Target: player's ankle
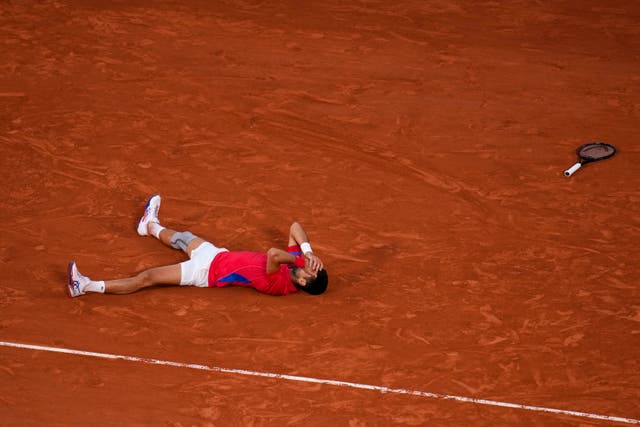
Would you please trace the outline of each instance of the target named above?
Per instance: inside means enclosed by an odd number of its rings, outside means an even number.
[[[160,237],[160,232],[165,229],[165,227],[161,226],[159,222],[155,221],[150,221],[147,226],[148,232],[148,234],[153,236],[157,238],[158,240]]]
[[[86,292],[93,292],[104,293],[105,291],[105,282],[103,281],[90,281],[86,286],[84,290]]]

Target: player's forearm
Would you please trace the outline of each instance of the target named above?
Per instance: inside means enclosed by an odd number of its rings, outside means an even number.
[[[271,248],[267,253],[267,272],[272,273],[278,270],[281,264],[294,264],[296,261],[296,256],[293,255],[285,251],[275,248]]]
[[[304,243],[309,243],[309,238],[307,234],[303,228],[299,223],[295,222],[290,226],[290,234],[289,245],[301,245]]]
[[[296,256],[289,253],[280,249],[275,248],[271,248],[268,252],[268,256],[274,263],[279,265],[284,264],[290,264],[294,263]]]
[[[307,268],[314,273],[316,273],[323,268],[323,263],[321,259],[314,254],[310,244],[308,236],[300,224],[295,222],[290,226],[289,246],[299,245],[306,261]]]

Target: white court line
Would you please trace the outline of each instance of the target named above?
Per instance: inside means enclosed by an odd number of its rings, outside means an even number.
[[[282,379],[290,381],[313,383],[378,391],[382,393],[390,393],[410,395],[445,400],[453,400],[468,403],[556,414],[601,420],[631,424],[640,424],[640,420],[620,417],[534,406],[451,395],[404,389],[396,389],[387,387],[308,377],[243,370],[168,361],[130,356],[85,351],[54,347],[34,345],[0,341],[1,346],[35,350],[86,356],[107,359],[116,359],[151,364],[177,367],[250,376]]]

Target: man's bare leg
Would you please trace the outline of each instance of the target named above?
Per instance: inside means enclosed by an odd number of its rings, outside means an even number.
[[[148,223],[148,235],[153,236],[157,236],[158,240],[168,247],[176,248],[174,245],[174,239],[179,232],[176,230],[166,228],[160,225],[158,220]],[[195,236],[189,243],[183,251],[191,258],[191,252],[202,244],[206,242],[205,240],[199,237]]]
[[[127,294],[135,292],[144,288],[156,285],[180,285],[181,277],[181,268],[179,264],[165,266],[148,269],[132,277],[120,279],[105,281],[105,293],[116,294]]]
[[[206,241],[186,231],[182,232],[166,228],[160,224],[159,216],[159,211],[161,203],[161,197],[156,194],[151,197],[148,201],[143,215],[138,224],[137,231],[140,236],[154,236],[167,246],[174,248],[183,250],[190,257],[193,250]]]

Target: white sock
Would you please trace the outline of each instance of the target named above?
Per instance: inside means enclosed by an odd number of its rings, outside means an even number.
[[[149,225],[149,231],[152,235],[158,239],[159,239],[159,235],[161,231],[165,229],[166,228],[162,226],[157,222],[150,222]]]
[[[105,291],[105,282],[103,281],[90,281],[86,286],[84,290],[86,292],[93,292],[104,293]]]

